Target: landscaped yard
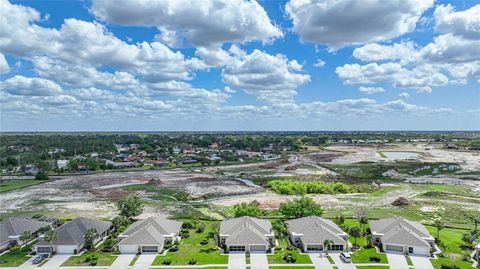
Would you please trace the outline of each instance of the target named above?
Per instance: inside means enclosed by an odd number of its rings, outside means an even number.
[[[467,261],[464,261],[463,258],[464,250],[460,247],[464,245],[462,238],[462,234],[468,231],[467,230],[447,228],[440,231],[440,237],[441,241],[445,243],[446,246],[445,253],[449,256],[444,258],[440,257],[437,259],[431,259],[432,264],[435,268],[439,268],[443,265],[454,265],[461,269],[472,268],[472,264]],[[432,235],[436,235],[436,228],[432,226],[426,226],[426,227]]]
[[[308,254],[301,255],[297,249],[292,250],[288,250],[286,249],[288,245],[288,244],[285,238],[281,238],[283,239],[279,239],[279,244],[282,248],[282,250],[275,250],[273,255],[267,255],[268,262],[271,264],[280,264],[285,263],[285,262],[282,257],[286,254],[291,253],[294,258],[296,259],[296,263],[299,264],[310,264],[312,263],[308,255]]]
[[[44,180],[40,180],[28,179],[26,180],[13,180],[3,181],[0,185],[0,193],[1,193],[17,189],[38,184],[48,182]]]
[[[16,267],[22,264],[30,258],[31,257],[27,256],[28,252],[23,252],[19,250],[20,251],[15,251],[13,252],[11,251],[0,256],[0,267]]]
[[[212,225],[219,222],[207,221],[202,221],[206,226],[203,233],[196,233],[195,229],[190,229],[190,237],[182,239],[180,242],[178,251],[174,252],[169,251],[165,256],[157,256],[152,265],[163,265],[163,262],[167,260],[171,261],[171,265],[183,265],[188,264],[189,261],[196,260],[198,264],[228,264],[228,255],[222,255],[215,244],[213,239],[209,239],[208,245],[201,245],[200,242],[207,238],[208,233],[212,230]]]
[[[372,261],[370,261],[370,257],[375,257],[380,258],[380,262],[378,263],[388,263],[387,257],[386,254],[382,253],[377,253],[376,248],[366,248],[362,247],[360,250],[356,251],[351,255],[353,264],[354,263],[372,263]]]
[[[79,256],[72,256],[66,261],[61,265],[64,266],[88,266],[90,265],[86,258],[90,256],[91,255],[98,255],[98,260],[96,266],[109,266],[114,262],[117,257],[118,256],[114,256],[110,253],[104,252],[86,252]]]

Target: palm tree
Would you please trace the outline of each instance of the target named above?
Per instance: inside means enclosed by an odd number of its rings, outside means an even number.
[[[53,252],[53,241],[58,240],[58,234],[56,230],[49,230],[45,232],[44,236],[44,240],[47,242],[49,242],[51,248],[52,254]]]
[[[361,233],[362,233],[359,227],[355,226],[353,227],[351,227],[349,233],[350,231],[350,235],[354,237],[354,245],[356,248],[357,244],[357,238],[361,237]]]
[[[85,247],[89,250],[93,249],[94,243],[95,238],[99,235],[98,234],[96,230],[92,228],[92,229],[87,230],[87,231],[85,235]]]
[[[437,239],[440,243],[440,230],[442,230],[445,226],[444,227],[444,222],[442,217],[439,216],[434,219],[433,224],[437,229]]]
[[[368,218],[365,214],[364,216],[361,216],[359,221],[362,227],[362,231],[364,235],[366,232],[366,226],[368,223]]]
[[[33,237],[31,231],[27,231],[29,230],[25,231],[21,234],[19,238],[20,240],[21,242],[22,240],[22,245],[26,245],[30,240],[32,240]]]
[[[329,239],[327,239],[323,242],[325,254],[328,255],[328,249],[333,245],[333,241]]]

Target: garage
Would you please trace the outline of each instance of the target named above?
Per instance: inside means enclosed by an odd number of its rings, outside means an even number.
[[[141,249],[142,249],[142,253],[158,253],[158,246],[142,246]]]
[[[250,251],[253,252],[266,252],[266,246],[264,245],[250,245]]]
[[[342,245],[331,245],[329,248],[329,250],[334,251],[342,251],[344,250],[344,246]]]
[[[307,247],[306,251],[308,252],[323,251],[323,245],[307,245]]]
[[[46,246],[38,246],[37,249],[37,253],[52,253],[53,251],[52,252],[52,247]]]
[[[123,254],[137,254],[139,249],[138,246],[139,245],[119,245],[119,251]]]
[[[388,245],[388,243],[385,247],[385,251],[392,252],[403,253],[403,246],[393,245]]]
[[[245,246],[240,246],[232,245],[234,246],[229,246],[229,251],[232,252],[245,252]]]
[[[61,254],[76,254],[77,248],[77,246],[75,245],[57,245],[56,248],[56,253]]]

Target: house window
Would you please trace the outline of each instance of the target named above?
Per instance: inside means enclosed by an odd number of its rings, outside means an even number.
[[[230,246],[229,249],[229,251],[234,251],[232,252],[237,251],[245,251],[245,246]]]
[[[342,251],[344,250],[344,246],[342,245],[331,245],[329,248],[329,250],[336,251]]]
[[[413,247],[409,247],[408,249],[408,253],[413,253],[414,251]]]

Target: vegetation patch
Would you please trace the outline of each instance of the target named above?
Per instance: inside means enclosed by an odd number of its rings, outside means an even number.
[[[36,180],[32,179],[33,180],[14,180],[2,181],[0,184],[0,193],[11,191],[13,190],[22,188],[39,184],[47,182],[47,181],[40,180]]]
[[[280,194],[296,195],[311,194],[327,194],[347,193],[351,192],[351,188],[347,185],[343,183],[339,182],[331,183],[327,183],[323,181],[303,181],[281,180],[275,180],[268,182],[267,187],[273,191]]]

